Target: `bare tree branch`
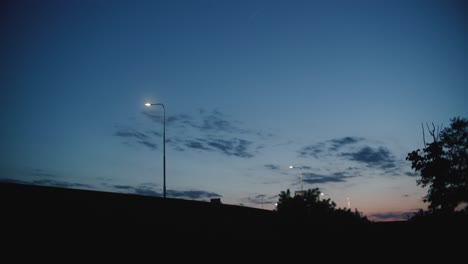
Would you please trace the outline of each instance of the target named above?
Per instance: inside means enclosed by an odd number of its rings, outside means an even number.
[[[436,128],[433,122],[432,124],[431,122],[432,126],[432,130],[429,126],[427,122],[426,121],[426,126],[428,131],[430,135],[431,137],[432,135],[433,141],[433,142],[437,142],[438,140],[437,141],[438,137],[438,134],[436,134]]]
[[[421,122],[422,129],[423,139],[424,147],[426,147],[425,134],[424,124],[422,123]]]

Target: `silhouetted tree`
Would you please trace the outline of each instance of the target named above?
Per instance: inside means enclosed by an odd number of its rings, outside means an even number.
[[[425,197],[424,201],[429,203],[429,209],[433,212],[438,211],[449,212],[453,212],[456,207],[462,203],[468,203],[468,120],[459,118],[451,119],[451,126],[442,130],[432,125],[432,129],[426,124],[428,132],[432,138],[432,143],[426,143],[423,126],[424,150],[417,149],[408,154],[406,159],[412,162],[412,167],[416,172],[420,172],[421,178],[417,180],[417,185],[429,186],[428,193]],[[425,215],[419,212],[418,216]]]
[[[316,223],[318,222],[331,224],[354,223],[359,223],[368,222],[367,218],[362,216],[362,214],[356,210],[353,212],[349,209],[345,209],[337,208],[335,202],[331,201],[331,199],[320,199],[321,192],[318,187],[313,189],[309,189],[302,194],[293,196],[292,197],[289,189],[280,193],[277,208],[279,214],[285,217],[305,220]]]

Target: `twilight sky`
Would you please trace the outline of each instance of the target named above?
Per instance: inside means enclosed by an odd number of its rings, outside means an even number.
[[[466,1],[324,1],[239,1],[215,0],[137,1],[61,1],[2,1],[0,11],[1,48],[0,145],[0,180],[73,188],[162,196],[162,107],[144,107],[146,101],[165,103],[166,109],[167,195],[174,198],[202,200],[219,197],[223,203],[273,209],[279,193],[289,188],[293,191],[301,189],[300,169],[288,169],[289,165],[302,166],[304,189],[318,187],[340,207],[346,207],[348,197],[351,205],[373,220],[405,219],[405,213],[427,207],[421,202],[426,190],[416,185],[417,176],[405,159],[407,153],[422,146],[421,122],[448,125],[451,117],[468,117],[468,6]]]

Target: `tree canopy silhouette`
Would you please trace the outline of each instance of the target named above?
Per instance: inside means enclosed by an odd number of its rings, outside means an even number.
[[[367,218],[362,216],[360,212],[356,210],[353,212],[349,209],[341,208],[337,208],[335,202],[331,201],[331,199],[320,199],[321,193],[319,188],[314,188],[303,192],[303,193],[292,196],[290,190],[283,191],[279,194],[279,198],[277,206],[278,213],[282,216],[289,218],[306,220],[310,222],[331,224],[356,223],[361,223],[368,222]]]
[[[423,187],[429,186],[428,193],[423,200],[429,203],[429,210],[433,212],[439,211],[452,212],[461,204],[468,203],[468,120],[463,118],[457,118],[451,119],[451,126],[441,130],[432,125],[432,129],[426,124],[429,133],[432,139],[432,143],[426,143],[423,126],[424,149],[418,149],[407,154],[406,159],[412,162],[412,169],[420,173],[421,178],[417,180],[417,184]]]

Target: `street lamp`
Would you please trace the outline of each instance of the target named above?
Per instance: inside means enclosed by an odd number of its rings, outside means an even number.
[[[165,147],[166,141],[165,137],[166,131],[165,124],[166,120],[165,115],[165,109],[164,104],[160,103],[145,103],[145,106],[149,107],[155,105],[157,105],[162,106],[163,110],[163,197],[166,198],[166,162]]]
[[[300,166],[292,166],[292,165],[288,167],[291,169],[297,168],[300,169],[301,173],[301,193],[303,190],[303,168]]]

